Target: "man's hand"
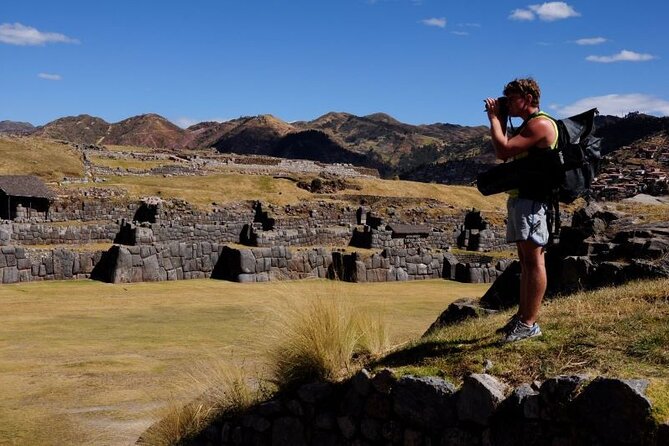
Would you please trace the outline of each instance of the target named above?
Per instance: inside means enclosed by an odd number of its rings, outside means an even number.
[[[488,117],[488,119],[492,121],[495,118],[499,119],[499,101],[495,98],[486,98],[484,101],[486,105],[486,110]]]

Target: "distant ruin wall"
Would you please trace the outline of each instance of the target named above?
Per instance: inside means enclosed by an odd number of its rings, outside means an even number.
[[[269,231],[264,231],[255,229],[253,234],[256,246],[267,247],[284,245],[287,246],[307,246],[311,245],[336,246],[347,246],[351,238],[351,229],[348,227],[334,226],[336,227],[315,227],[292,229],[287,229],[283,228]]]
[[[90,278],[95,268],[100,262],[104,255],[104,251],[80,252],[64,249],[42,250],[28,250],[22,247],[4,246],[0,249],[0,278],[3,284],[48,280],[85,279]]]
[[[460,263],[453,255],[421,249],[405,249],[387,250],[364,257],[357,253],[345,253],[320,247],[316,248],[291,249],[286,246],[234,248],[217,243],[203,242],[173,242],[164,244],[129,246],[115,246],[110,250],[108,263],[99,269],[108,271],[101,275],[101,280],[116,283],[211,278],[247,283],[309,278],[325,278],[355,282],[376,282],[417,280],[441,278],[480,283],[492,282],[503,271],[496,269],[506,265]]]
[[[33,250],[19,246],[3,246],[0,250],[0,278],[3,283],[27,282],[36,280],[75,279],[91,278],[112,283],[124,283],[212,278],[240,282],[261,282],[314,277],[356,282],[377,282],[419,280],[441,278],[471,283],[490,283],[498,277],[506,266],[505,262],[479,264],[459,262],[453,254],[419,248],[397,249],[386,249],[380,253],[364,256],[356,252],[348,253],[321,247],[296,249],[283,246],[240,248],[233,248],[217,242],[197,241],[131,245],[115,245],[107,251],[79,252],[62,248],[50,250]]]
[[[221,243],[239,243],[241,233],[246,223],[240,222],[236,223],[221,223],[211,224],[199,223],[191,225],[165,224],[152,224],[150,227],[152,231],[154,242],[163,243],[169,243],[175,241],[198,242],[205,241]]]
[[[67,244],[110,243],[114,241],[115,237],[119,230],[119,225],[115,223],[99,224],[84,224],[63,226],[44,223],[40,224],[32,223],[7,223],[0,226],[0,244],[5,245],[15,244],[26,245],[52,245]]]

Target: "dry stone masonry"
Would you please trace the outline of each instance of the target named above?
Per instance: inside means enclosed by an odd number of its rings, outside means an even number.
[[[0,224],[0,246],[28,253],[32,260],[22,259],[22,268],[15,269],[11,255],[0,266],[3,283],[62,278],[91,278],[115,283],[210,278],[249,282],[315,277],[362,282],[394,281],[440,278],[488,284],[500,275],[506,264],[485,259],[460,261],[448,252],[455,239],[457,218],[438,222],[430,221],[420,224],[402,224],[393,209],[388,212],[388,220],[365,206],[356,209],[324,201],[280,207],[255,202],[215,208],[213,212],[202,212],[179,200],[165,201],[157,197],[148,197],[137,203],[125,203],[115,189],[95,188],[57,203],[50,213],[50,221],[6,221]],[[71,269],[65,259],[66,272],[47,272],[41,258],[67,259],[88,256]],[[349,245],[373,248],[377,253],[345,252],[340,248]],[[116,243],[106,252],[100,251],[99,244]],[[257,260],[252,269],[246,262],[249,257]],[[237,248],[233,244],[243,244],[248,248]]]
[[[492,375],[474,374],[467,376],[459,388],[448,381],[437,377],[395,376],[391,370],[382,370],[374,375],[363,369],[345,383],[314,382],[302,385],[255,406],[240,414],[224,416],[214,422],[189,444],[201,446],[258,445],[286,446],[373,445],[505,446],[520,445],[568,445],[572,446],[617,445],[657,446],[669,444],[669,425],[660,425],[652,419],[652,404],[645,394],[647,380],[624,380],[606,377],[560,376],[539,383],[523,384],[513,389]]]

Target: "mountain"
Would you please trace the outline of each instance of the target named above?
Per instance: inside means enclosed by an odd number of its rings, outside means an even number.
[[[141,146],[154,147],[181,148],[181,140],[186,136],[186,131],[180,128],[161,116],[154,114],[145,114],[129,118],[117,123],[111,124],[100,118],[84,114],[76,116],[60,118],[35,129],[34,135],[42,137],[63,140],[83,144],[104,144]]]
[[[192,149],[212,147],[212,146],[231,130],[238,125],[233,121],[222,122],[206,121],[188,127],[181,141],[181,147],[188,149]]]
[[[386,114],[377,113],[361,117],[346,113],[329,113],[309,122],[294,123],[295,125],[307,129],[321,130],[332,135],[334,139],[350,150],[362,154],[366,154],[372,151],[384,162],[393,165],[398,163],[402,154],[410,153],[417,147],[434,145],[440,147],[487,133],[487,127],[468,127],[445,124],[437,124],[417,126],[402,123]]]
[[[181,141],[187,132],[161,116],[156,114],[144,114],[129,118],[114,124],[110,128],[108,133],[99,143],[107,144],[137,146],[142,146],[158,148],[181,148]]]
[[[349,163],[378,169],[384,176],[405,175],[417,167],[434,162],[445,162],[482,152],[479,146],[488,131],[486,127],[470,127],[440,123],[417,126],[403,123],[383,112],[362,116],[339,112],[330,112],[314,120],[288,123],[272,115],[247,116],[224,122],[202,122],[183,130],[157,114],[147,114],[136,116],[111,124],[99,118],[85,115],[57,119],[36,130],[36,135],[80,143],[128,145],[182,149],[194,149],[212,147],[223,153],[255,154],[329,162]]]
[[[640,113],[630,113],[623,118],[612,116],[598,116],[595,121],[596,129],[596,135],[603,138],[602,145],[602,153],[606,154],[625,146],[633,145],[637,145],[645,140],[669,135],[669,117],[657,117]]]
[[[212,147],[221,152],[262,155],[327,162],[347,163],[378,169],[382,176],[454,184],[469,184],[474,181],[477,173],[488,168],[496,162],[490,147],[489,129],[485,126],[470,127],[446,123],[415,125],[403,123],[383,112],[360,116],[342,112],[330,112],[310,121],[286,122],[272,115],[247,116],[224,122],[202,122],[183,130],[157,114],[146,114],[129,118],[113,124],[89,115],[61,118],[35,130],[35,135],[84,143],[131,145],[180,149],[195,149]],[[600,116],[596,117],[597,135],[604,137],[603,152],[607,153],[629,145],[666,145],[669,140],[669,118],[659,118],[638,113],[632,113],[624,117]],[[15,122],[4,126],[15,128]]]
[[[33,132],[35,128],[31,123],[25,122],[19,122],[13,121],[5,120],[0,122],[0,133],[19,134],[29,134]]]
[[[289,133],[296,131],[295,127],[271,115],[268,114],[251,117],[244,117],[234,121],[234,126],[224,133],[222,137],[212,144],[219,152],[231,152],[241,154],[254,154],[271,155],[275,144],[284,136]]]
[[[70,142],[88,144],[97,144],[107,133],[111,125],[102,119],[88,115],[83,114],[79,116],[59,118],[37,129],[34,133],[35,136],[70,141]]]

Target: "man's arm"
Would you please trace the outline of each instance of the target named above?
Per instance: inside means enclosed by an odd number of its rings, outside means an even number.
[[[551,143],[555,138],[555,131],[552,124],[546,119],[531,119],[519,134],[509,138],[504,134],[494,133],[492,137],[497,157],[503,160],[513,157],[528,150],[533,147],[545,148],[549,148]]]
[[[519,134],[508,138],[503,124],[499,117],[498,106],[498,101],[489,97],[486,101],[486,106],[490,122],[492,142],[496,155],[500,159],[505,160],[528,150],[532,147],[550,147],[551,142],[555,139],[555,130],[550,122],[546,119],[531,119]]]

